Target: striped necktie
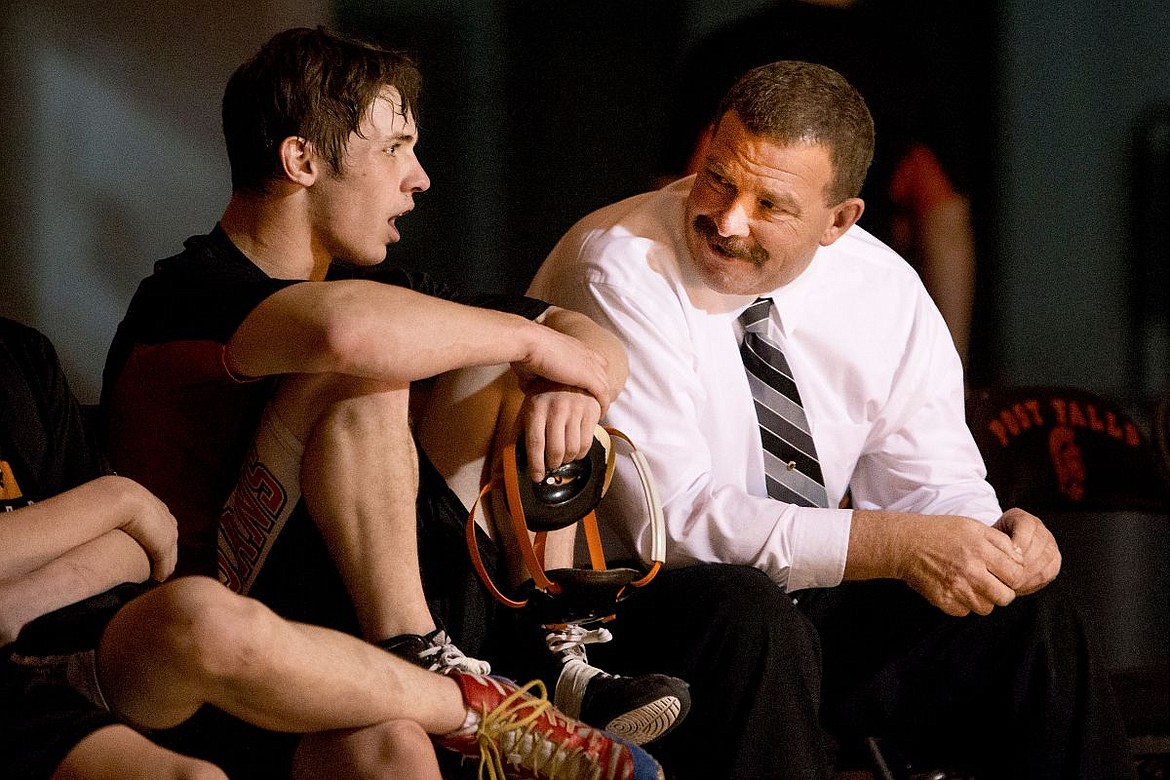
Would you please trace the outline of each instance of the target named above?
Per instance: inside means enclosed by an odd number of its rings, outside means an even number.
[[[767,338],[767,325],[772,299],[760,297],[738,317],[745,330],[741,352],[760,425],[768,496],[781,501],[802,506],[828,507],[827,495],[809,426],[791,370],[780,348]]]

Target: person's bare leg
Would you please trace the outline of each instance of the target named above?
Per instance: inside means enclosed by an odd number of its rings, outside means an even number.
[[[425,600],[419,571],[416,516],[418,485],[417,455],[409,425],[409,388],[360,395],[336,401],[318,420],[306,444],[302,473],[302,492],[354,602],[366,638],[375,641],[404,633],[425,633],[436,627]]]
[[[360,729],[306,734],[302,739],[294,757],[291,780],[319,780],[330,777],[351,780],[384,780],[388,778],[407,780],[442,780],[433,745],[429,737],[418,724],[402,719]]]
[[[98,654],[99,681],[113,709],[132,723],[145,728],[167,728],[183,722],[206,702],[257,726],[279,731],[301,732],[365,727],[396,719],[410,719],[432,734],[446,734],[462,726],[467,711],[455,682],[417,667],[355,637],[319,627],[284,620],[257,601],[239,596],[209,578],[189,577],[172,581],[130,602],[117,613],[104,632]]]
[[[422,408],[417,410],[415,427],[419,442],[452,490],[469,511],[486,481],[501,476],[490,471],[503,445],[518,435],[515,422],[523,397],[509,366],[482,366],[445,373],[436,379]],[[511,525],[501,529],[498,522],[507,515],[500,497],[503,491],[497,491],[496,499],[481,508],[478,520],[481,526],[502,547],[510,584],[518,585],[530,576],[523,564]],[[573,525],[547,534],[545,546],[546,569],[572,568],[577,525]],[[450,430],[459,430],[459,437],[450,436]]]
[[[284,378],[262,421],[255,442],[258,466],[246,465],[245,474],[229,506],[240,500],[239,513],[263,504],[266,494],[249,494],[249,469],[272,475],[287,496],[283,512],[287,514],[302,495],[353,603],[364,638],[374,642],[405,633],[424,634],[436,628],[422,589],[417,556],[416,509],[418,466],[408,419],[409,387],[387,387],[359,379],[329,375],[297,375]],[[226,581],[238,588],[230,575]]]
[[[222,770],[207,762],[175,753],[151,742],[148,738],[126,726],[113,724],[97,730],[83,738],[64,758],[50,780],[227,780],[227,776]]]

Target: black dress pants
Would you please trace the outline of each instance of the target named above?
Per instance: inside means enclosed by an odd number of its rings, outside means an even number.
[[[823,648],[822,723],[845,744],[868,735],[881,737],[919,765],[959,767],[983,778],[1087,778],[1109,780],[1134,777],[1121,719],[1107,676],[1081,616],[1059,580],[986,616],[949,617],[903,583],[889,580],[844,583],[835,588],[797,593],[800,608],[816,627]]]
[[[981,778],[1132,778],[1120,717],[1108,681],[1077,612],[1064,595],[1059,581],[985,617],[949,618],[901,582],[873,581],[797,593],[797,605],[762,573],[747,567],[704,565],[668,571],[619,607],[612,643],[590,647],[590,660],[609,671],[625,674],[664,672],[689,681],[694,705],[684,724],[649,748],[674,778],[825,778],[830,774],[822,723],[840,745],[875,735],[921,763],[936,761],[973,770]]]

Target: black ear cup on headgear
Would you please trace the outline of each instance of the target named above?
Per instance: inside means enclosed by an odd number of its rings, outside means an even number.
[[[606,445],[595,436],[589,452],[584,458],[564,465],[550,472],[538,484],[527,478],[517,480],[517,488],[528,527],[535,531],[553,531],[575,523],[596,507],[604,494],[608,458]],[[526,476],[528,461],[522,438],[517,443],[515,451],[516,471]]]

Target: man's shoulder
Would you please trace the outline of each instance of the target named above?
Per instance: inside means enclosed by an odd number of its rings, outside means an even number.
[[[821,249],[820,255],[832,261],[832,272],[839,284],[855,284],[872,292],[879,289],[887,292],[900,291],[907,294],[925,291],[920,278],[912,266],[894,250],[859,225],[854,225],[834,243]]]
[[[638,194],[605,206],[583,217],[565,235],[550,255],[549,262],[562,266],[584,266],[596,271],[611,273],[623,268],[629,270],[629,260],[646,258],[657,247],[673,247],[678,239],[685,198],[690,182],[689,177],[659,190]]]
[[[11,319],[0,317],[0,372],[5,373],[4,382],[16,381],[19,374],[21,382],[27,382],[34,376],[43,376],[47,371],[60,370],[55,349],[49,338],[35,328]]]
[[[249,313],[271,294],[298,281],[271,278],[246,258],[218,228],[209,234],[193,236],[185,240],[183,251],[155,263],[152,273],[141,281],[130,303],[115,340],[148,343],[189,340],[226,341]]]

